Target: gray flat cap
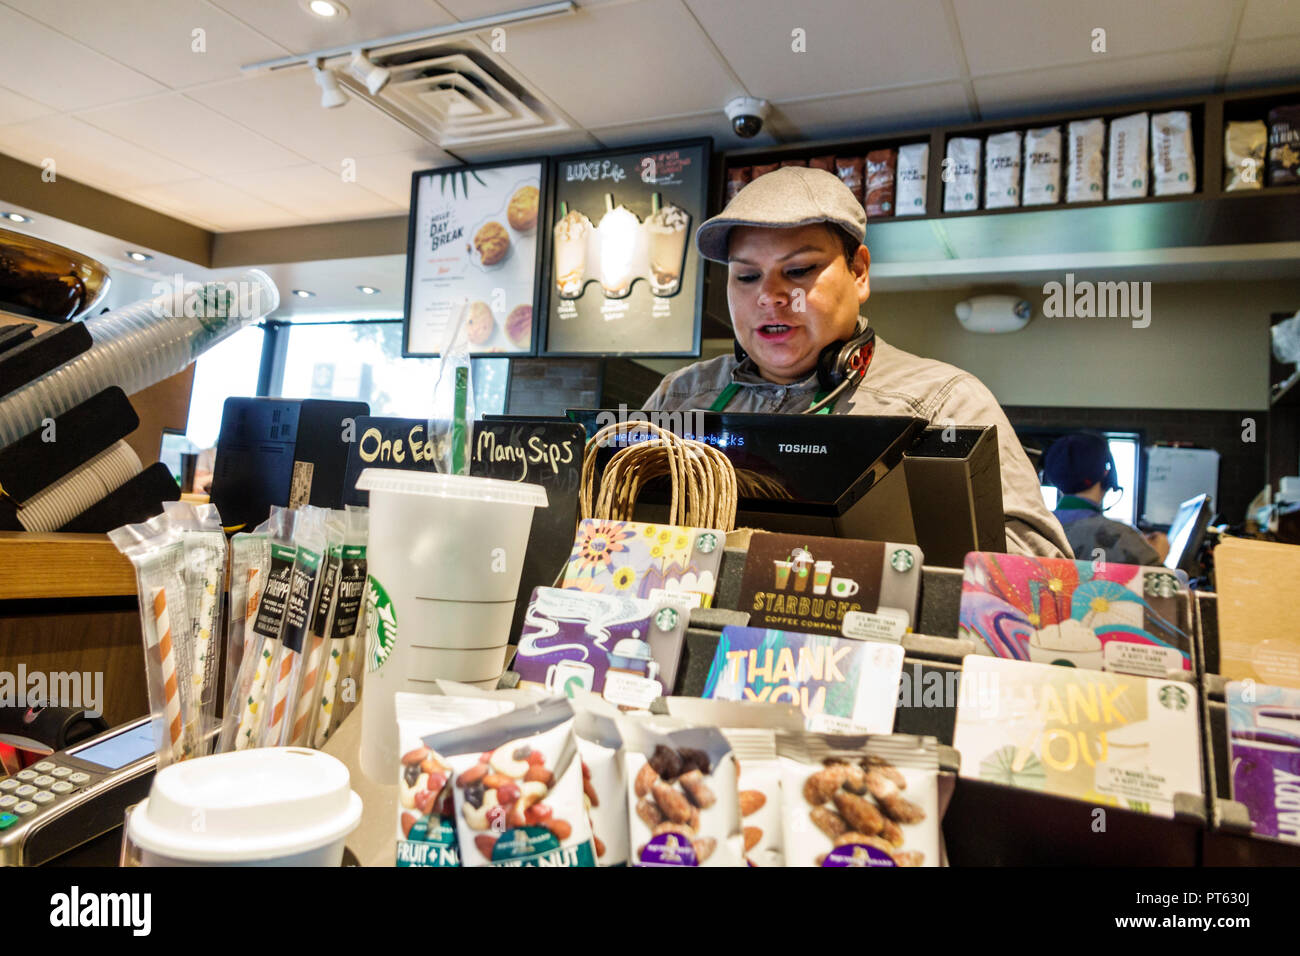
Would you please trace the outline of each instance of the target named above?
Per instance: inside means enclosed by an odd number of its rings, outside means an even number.
[[[696,243],[702,257],[719,262],[727,262],[729,231],[735,226],[787,228],[823,222],[840,227],[861,241],[865,239],[866,212],[852,192],[835,174],[819,169],[800,167],[783,167],[758,177],[741,189],[720,214],[702,224],[696,233]]]

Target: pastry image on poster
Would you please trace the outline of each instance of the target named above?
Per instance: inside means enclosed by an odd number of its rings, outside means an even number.
[[[588,518],[580,521],[561,587],[596,593],[620,594],[647,599],[675,598],[684,608],[711,606],[726,539],[725,531],[635,522]]]
[[[958,636],[976,641],[984,653],[1017,660],[1159,677],[1191,669],[1191,641],[1185,620],[1186,575],[1164,568],[974,552],[965,559]]]
[[[709,141],[694,141],[640,149],[559,158],[552,163],[554,202],[550,224],[551,253],[547,271],[547,354],[596,354],[680,356],[698,354],[698,314],[702,298],[702,264],[692,242],[693,230],[706,217]]]
[[[974,655],[964,657],[953,745],[961,754],[961,776],[1045,792],[1158,816],[1173,817],[1176,793],[1202,794],[1198,689],[1191,683]]]
[[[689,614],[669,602],[645,600],[622,594],[598,594],[542,587],[533,590],[512,668],[519,675],[521,686],[536,686],[558,695],[573,696],[578,689],[603,695],[610,702],[628,710],[643,710],[673,688]]]
[[[463,166],[419,172],[413,176],[408,246],[404,357],[438,355],[449,326],[461,309],[467,310],[466,325],[472,354],[533,354],[542,244],[539,224],[544,214],[543,190],[544,162],[534,161]]]

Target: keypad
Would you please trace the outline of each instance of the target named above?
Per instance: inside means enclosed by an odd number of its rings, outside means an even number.
[[[92,782],[92,775],[54,760],[43,760],[9,777],[0,779],[0,831],[20,824],[23,820],[54,804]]]
[[[35,803],[28,801],[24,801],[19,803],[13,808],[13,812],[22,815],[29,815],[33,813],[38,809]]]
[[[0,798],[0,809],[7,810],[15,805],[19,802],[19,798],[11,794],[7,794]]]
[[[48,786],[53,783],[55,778],[47,774],[42,774],[32,781],[31,781],[33,785],[43,788]]]
[[[42,761],[33,765],[32,769],[41,773],[48,773],[57,765],[50,761]]]
[[[21,784],[19,781],[11,777],[0,781],[0,793],[10,793],[16,790]]]
[[[50,790],[54,793],[60,795],[69,793],[76,789],[74,786],[66,781],[60,780],[50,786]]]
[[[37,804],[43,806],[54,802],[57,798],[54,794],[48,791],[40,791],[32,796],[32,801]]]

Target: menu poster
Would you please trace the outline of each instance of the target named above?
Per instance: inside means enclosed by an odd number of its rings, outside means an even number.
[[[738,608],[750,614],[750,623],[757,627],[781,628],[867,640],[898,641],[913,626],[923,564],[923,554],[915,545],[759,532],[752,535],[741,584]]]
[[[961,754],[961,776],[1045,792],[1158,816],[1173,817],[1176,793],[1202,794],[1197,688],[1191,683],[974,655],[964,657],[953,745]]]
[[[779,630],[725,626],[705,683],[704,698],[795,704],[801,708],[810,732],[892,734],[904,656],[901,645],[870,643]]]
[[[1300,690],[1247,682],[1229,682],[1226,687],[1227,716],[1231,756],[1232,798],[1248,807],[1254,834],[1300,844]]]
[[[706,217],[711,140],[696,140],[654,147],[562,157],[552,161],[551,252],[546,278],[547,304],[546,355],[587,355],[698,356],[703,286],[702,261],[693,244],[694,231]]]
[[[451,326],[462,308],[466,310],[466,333],[472,354],[533,354],[535,350],[534,315],[539,303],[537,282],[542,256],[539,235],[545,162],[539,160],[446,168],[413,173],[408,240],[403,357],[438,356]]]

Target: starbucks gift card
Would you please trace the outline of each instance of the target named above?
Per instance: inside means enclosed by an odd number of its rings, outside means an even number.
[[[1185,574],[1164,568],[1020,556],[972,551],[965,560],[958,635],[976,641],[986,654],[1018,660],[1157,677],[1191,669],[1191,641],[1188,631]]]
[[[758,628],[725,626],[706,680],[703,698],[795,704],[802,708],[810,732],[892,734],[904,655],[902,645],[841,639],[829,636]]]
[[[1300,688],[1300,630],[1295,623],[1300,619],[1300,589],[1294,585],[1300,578],[1300,546],[1247,539],[1227,538],[1214,549],[1215,579],[1220,649],[1219,673],[1230,679],[1259,681],[1270,686]]]
[[[1158,816],[1173,817],[1176,793],[1202,794],[1197,689],[1190,683],[972,655],[964,658],[953,745],[961,754],[961,776],[1054,794]]]
[[[759,532],[752,535],[741,585],[739,609],[749,613],[751,625],[858,639],[897,641],[910,629],[915,618],[923,555],[915,545]]]
[[[1255,835],[1266,836],[1300,844],[1300,690],[1247,682],[1228,682],[1226,690],[1231,769],[1232,798],[1248,807]]]
[[[649,600],[621,594],[600,594],[541,587],[533,591],[512,668],[519,675],[521,684],[541,687],[552,693],[573,696],[578,689],[600,694],[611,702],[628,709],[645,709],[658,698],[672,692],[689,613],[670,600]]]
[[[683,608],[711,606],[726,539],[725,531],[589,518],[580,520],[572,552],[565,569],[561,587],[596,593],[614,594],[651,600],[674,599]]]

